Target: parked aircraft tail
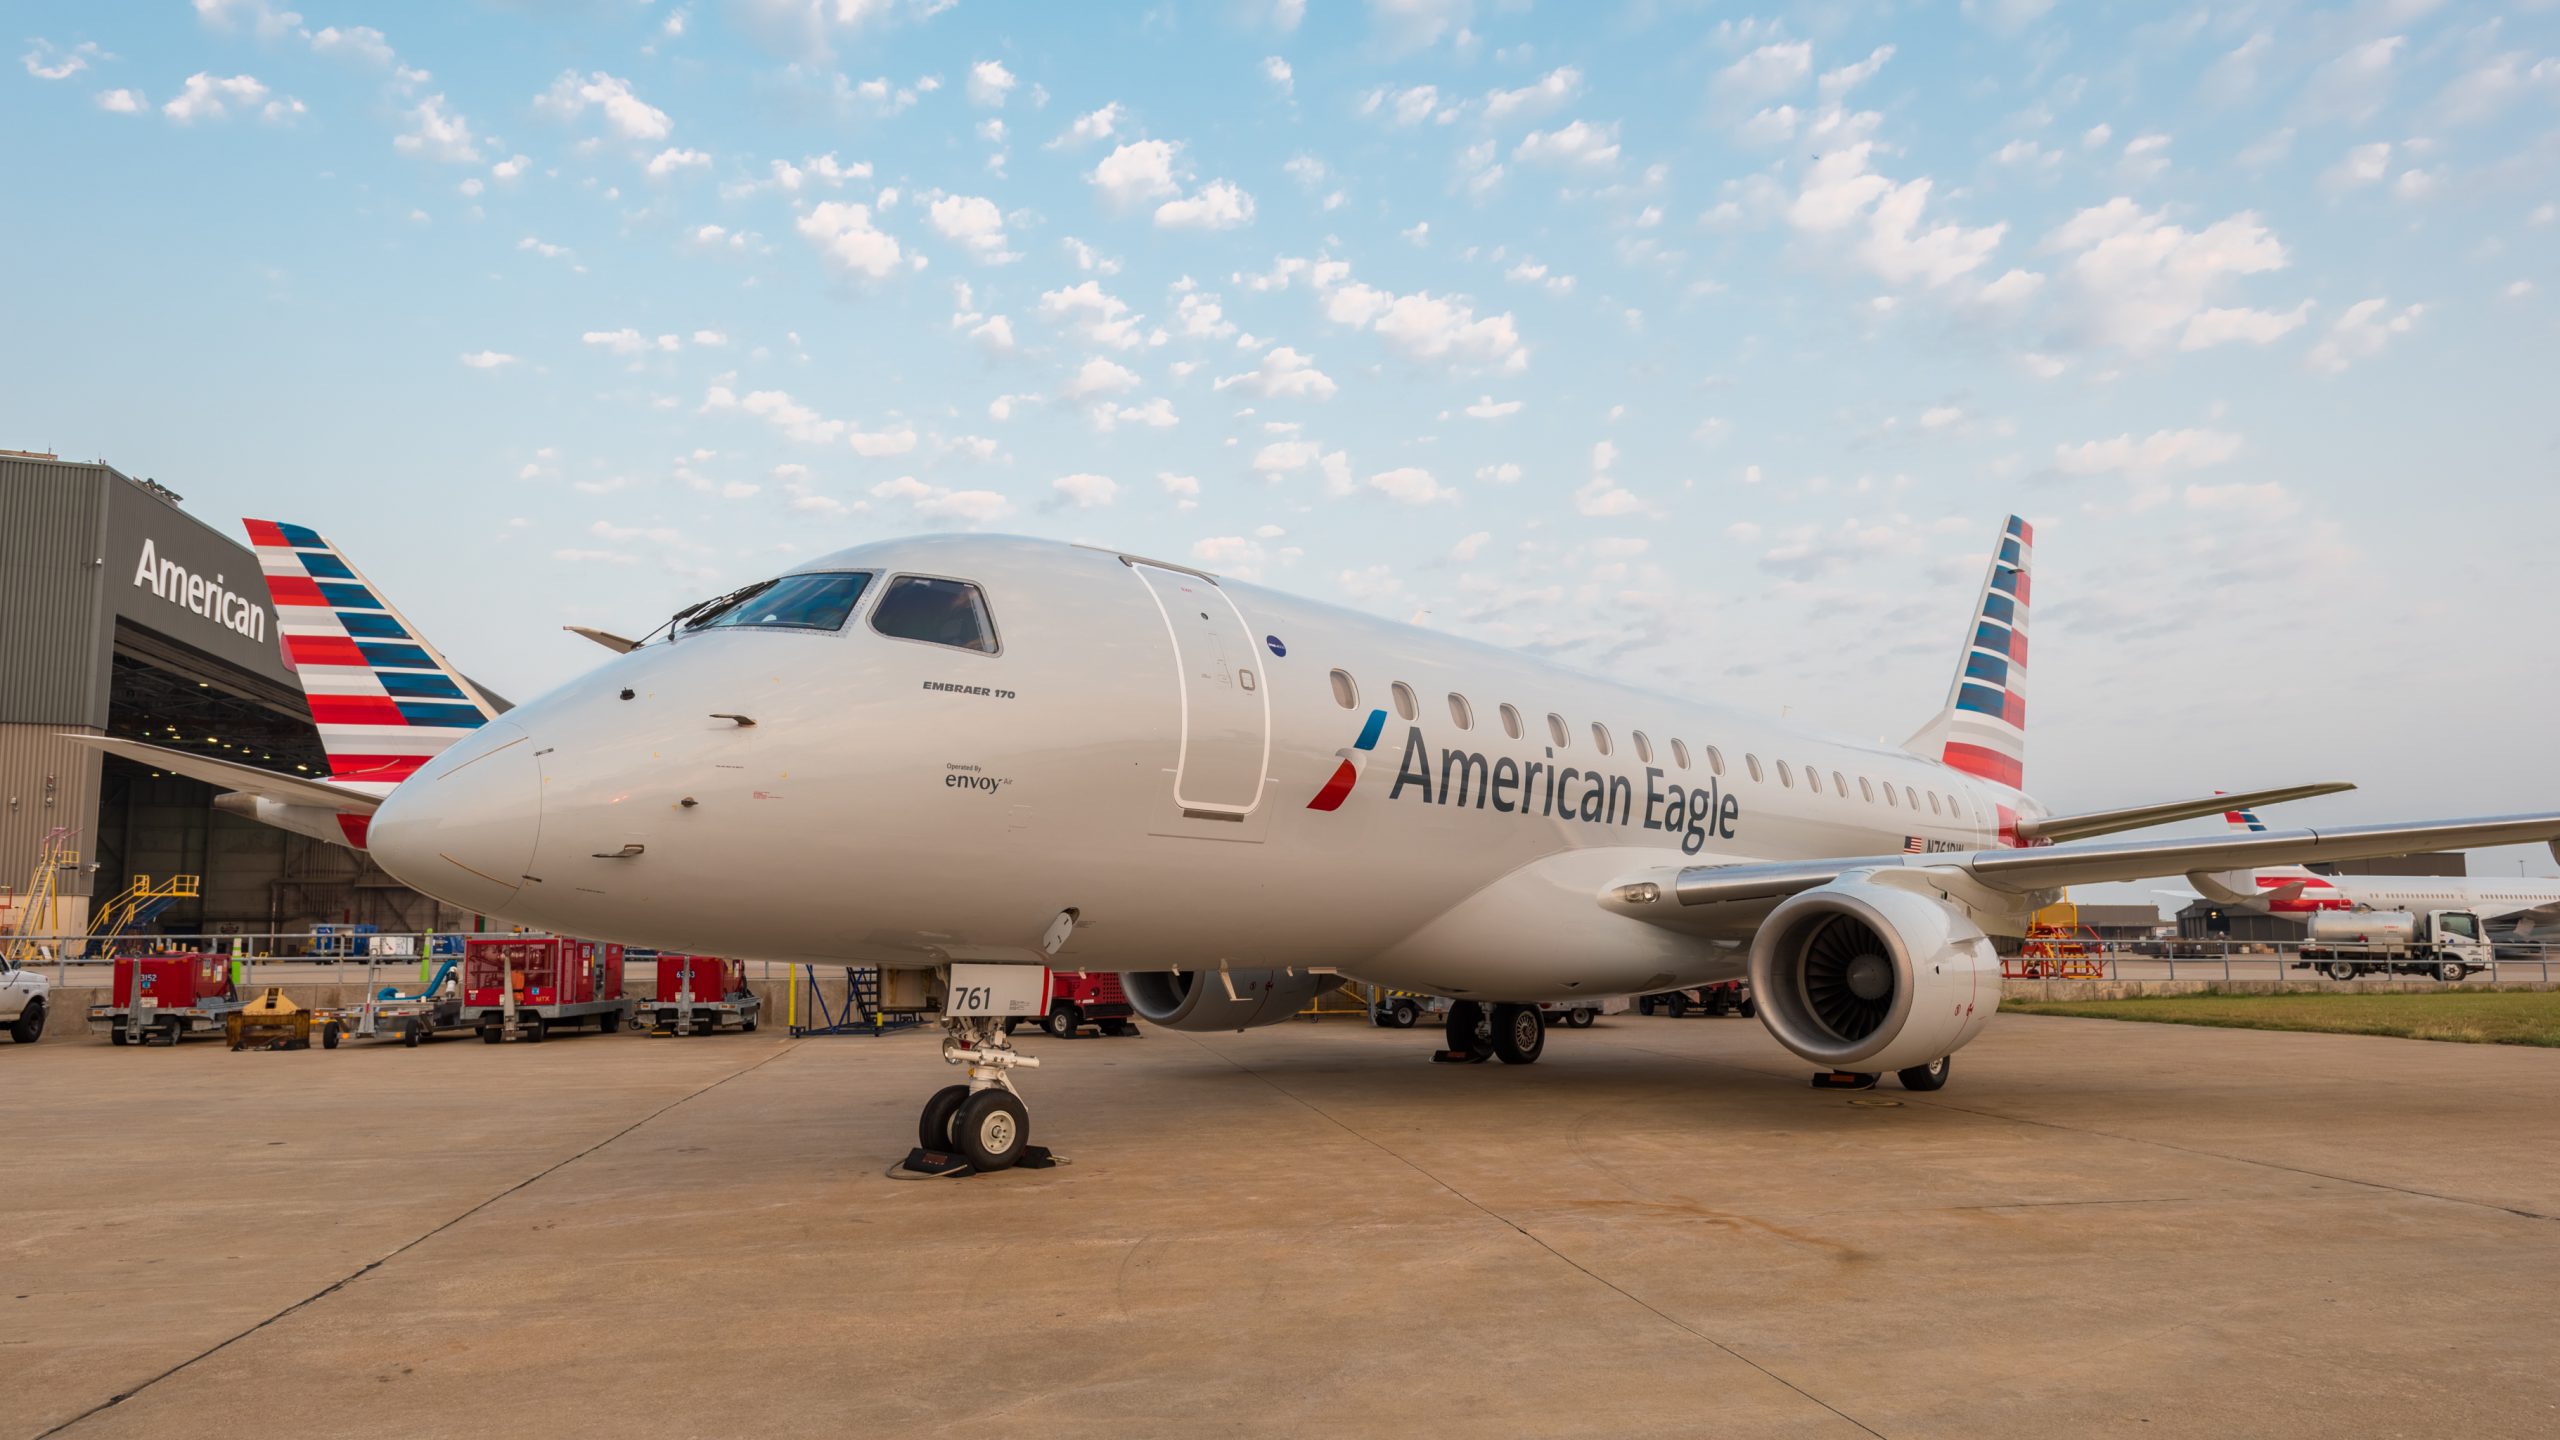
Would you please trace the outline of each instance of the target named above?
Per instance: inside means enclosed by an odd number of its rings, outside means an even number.
[[[1981,588],[1944,709],[1905,744],[1906,751],[2015,789],[2021,787],[2025,752],[2025,705],[2023,687],[2028,657],[2027,622],[2032,572],[2032,527],[2015,515],[2007,518]]]
[[[336,787],[383,796],[437,753],[494,718],[497,710],[322,536],[305,526],[247,519],[246,527],[275,605],[286,654],[304,690]]]

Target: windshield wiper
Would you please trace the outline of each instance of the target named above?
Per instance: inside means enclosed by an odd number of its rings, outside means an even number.
[[[778,577],[749,585],[688,607],[675,613],[667,623],[670,642],[682,631],[701,628],[720,615],[769,589],[779,581]]]

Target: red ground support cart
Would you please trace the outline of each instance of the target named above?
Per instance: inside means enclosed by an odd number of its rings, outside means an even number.
[[[93,1030],[103,1027],[111,1044],[175,1043],[188,1034],[222,1035],[227,1016],[245,1004],[232,985],[229,957],[218,953],[191,952],[167,955],[115,957],[110,1004],[90,1007],[87,1018]]]
[[[623,995],[623,947],[617,944],[541,934],[475,935],[467,940],[464,960],[462,1017],[488,1043],[500,1043],[510,1031],[526,1041],[541,1041],[551,1029],[592,1019],[602,1033],[617,1031],[629,1016],[631,1004]]]
[[[656,958],[655,1000],[639,1003],[639,1018],[650,1023],[654,1031],[679,1035],[716,1032],[724,1023],[735,1023],[741,1031],[755,1031],[759,1026],[761,1001],[747,986],[743,961],[707,956],[659,953]]]
[[[1058,1039],[1073,1036],[1084,1026],[1093,1025],[1106,1035],[1135,1035],[1134,1012],[1115,972],[1075,972],[1050,970],[1047,974],[1046,1006],[1040,1020],[1006,1021],[1008,1033],[1019,1024],[1036,1024]]]

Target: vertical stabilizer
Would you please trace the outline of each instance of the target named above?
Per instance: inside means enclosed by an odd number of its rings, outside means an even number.
[[[287,658],[297,673],[329,763],[331,783],[368,794],[385,795],[437,753],[495,717],[495,710],[331,544],[310,528],[270,521],[244,521],[277,611]]]
[[[1980,591],[1944,709],[1904,746],[1912,753],[2011,788],[2021,787],[2025,752],[2025,705],[2023,689],[2028,653],[2027,624],[2032,572],[2032,528],[2019,516],[2008,517]]]

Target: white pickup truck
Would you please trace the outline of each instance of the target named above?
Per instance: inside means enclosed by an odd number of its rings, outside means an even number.
[[[2365,974],[2413,973],[2431,975],[2449,983],[2491,964],[2495,954],[2475,914],[2467,911],[2358,911],[2317,911],[2312,917],[2294,968],[2315,968],[2333,980],[2346,981]]]
[[[50,983],[46,976],[31,967],[0,961],[0,1022],[17,1044],[33,1044],[39,1040],[44,1029],[49,1003]]]

